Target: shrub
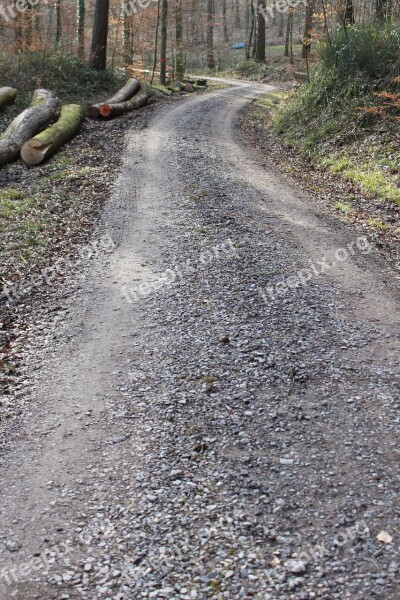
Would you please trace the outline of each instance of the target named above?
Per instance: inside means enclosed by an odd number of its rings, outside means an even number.
[[[304,141],[304,147],[312,146],[335,133],[340,136],[353,135],[355,128],[362,129],[384,114],[381,110],[368,110],[368,108],[380,107],[388,99],[385,94],[396,94],[399,89],[400,57],[400,26],[393,23],[381,26],[371,25],[364,27],[352,26],[345,31],[339,30],[330,46],[327,42],[318,48],[320,59],[310,74],[310,81],[292,94],[287,104],[283,106],[274,119],[274,125],[279,133],[283,133],[291,138],[302,137]],[[396,118],[400,114],[400,110],[392,101],[388,115]]]
[[[0,56],[0,86],[7,85],[14,87],[18,90],[17,101],[17,107],[20,108],[29,104],[31,95],[34,89],[40,87],[50,89],[56,93],[63,102],[90,102],[115,91],[125,77],[111,70],[101,72],[93,70],[83,61],[74,56],[59,52],[48,54],[41,52],[26,52],[10,57],[6,55]]]

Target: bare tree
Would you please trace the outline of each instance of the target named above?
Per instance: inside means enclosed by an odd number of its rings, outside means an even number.
[[[182,11],[182,0],[176,0],[175,7],[175,24],[176,46],[175,76],[177,80],[183,79],[184,75],[184,65],[183,42],[183,34]]]
[[[105,70],[107,61],[107,48],[108,30],[109,8],[109,0],[96,0],[94,19],[92,41],[90,57],[90,66],[97,70]]]
[[[165,86],[166,83],[166,61],[167,39],[167,32],[168,10],[168,0],[162,0],[161,11],[161,27],[160,50],[160,83]]]
[[[77,51],[78,57],[82,59],[84,58],[85,42],[85,0],[78,0],[77,5],[77,41],[78,39]]]
[[[61,0],[56,0],[56,30],[55,43],[57,47],[60,43],[62,34],[62,30],[61,9]]]
[[[254,1],[250,0],[250,30],[245,52],[246,57],[246,61],[250,59],[250,53],[253,43],[253,38],[255,26],[255,20]]]
[[[303,47],[302,52],[302,57],[308,61],[310,57],[311,51],[312,33],[313,23],[313,18],[315,11],[315,0],[309,0],[306,6],[306,18],[305,23],[304,36],[302,42]]]
[[[239,0],[235,0],[235,19],[234,21],[235,27],[239,28],[241,23],[240,22],[240,9]]]
[[[227,25],[227,9],[226,0],[222,0],[222,7],[223,27],[223,31],[224,41],[229,43],[229,39]]]
[[[293,62],[293,46],[292,42],[293,34],[293,8],[289,7],[287,15],[287,23],[285,43],[285,50],[284,55],[290,58],[290,62]]]
[[[266,5],[265,0],[260,0],[260,4],[258,5],[257,16],[257,26],[256,45],[256,49],[255,60],[258,62],[265,62],[266,57],[265,50],[265,43],[266,39],[265,34],[265,7]]]
[[[207,0],[207,33],[206,37],[207,55],[207,68],[212,69],[215,67],[214,56],[214,5],[213,0]]]

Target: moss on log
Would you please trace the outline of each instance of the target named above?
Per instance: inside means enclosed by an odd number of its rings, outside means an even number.
[[[12,121],[8,127],[0,137],[0,166],[18,158],[22,145],[36,134],[42,130],[52,121],[58,118],[60,111],[60,102],[54,93],[47,90],[39,89],[34,92],[30,107],[25,110]]]
[[[76,133],[80,126],[84,118],[84,110],[82,106],[76,104],[62,105],[60,118],[55,123],[45,130],[26,142],[21,149],[21,158],[29,165],[35,165],[39,164],[52,155]]]

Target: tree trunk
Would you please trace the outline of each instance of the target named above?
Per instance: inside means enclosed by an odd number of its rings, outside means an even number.
[[[302,57],[308,61],[311,53],[311,44],[312,38],[311,33],[313,25],[313,18],[315,10],[315,0],[310,0],[306,6],[306,18],[304,36],[302,42],[303,47],[302,52]]]
[[[354,18],[354,11],[353,0],[345,0],[345,8],[343,18],[345,26],[348,25],[353,25],[355,21]]]
[[[39,89],[34,92],[30,107],[25,110],[15,119],[11,123],[6,130],[0,137],[0,166],[18,158],[21,148],[24,143],[49,124],[52,120],[57,119],[60,113],[60,103],[57,97],[50,91]]]
[[[132,98],[138,91],[140,87],[140,83],[138,79],[133,78],[128,80],[126,84],[115,94],[111,97],[98,104],[88,107],[86,113],[88,117],[94,119],[100,116],[100,107],[104,105],[114,104],[126,101]]]
[[[0,109],[7,105],[11,105],[14,104],[16,98],[17,90],[13,88],[9,87],[1,87],[0,90]]]
[[[287,19],[286,35],[285,42],[285,48],[284,55],[287,57],[292,56],[292,50],[290,42],[293,28],[293,8],[288,8]]]
[[[255,60],[258,62],[265,62],[266,57],[265,50],[265,20],[264,16],[265,12],[265,0],[261,0],[258,7],[257,16],[257,28],[256,47],[256,51]]]
[[[123,50],[124,68],[126,73],[128,72],[128,68],[132,62],[131,32],[132,22],[132,16],[127,12],[129,11],[124,10],[123,17]]]
[[[211,69],[215,69],[214,54],[214,13],[213,0],[207,0],[207,33],[206,37],[207,57],[207,68]]]
[[[222,0],[222,6],[223,26],[223,31],[224,41],[229,43],[229,39],[227,25],[227,9],[226,0]]]
[[[148,90],[143,89],[138,92],[134,97],[127,101],[118,103],[110,104],[105,103],[101,105],[99,110],[100,116],[106,119],[110,119],[129,111],[136,110],[142,107],[147,104],[149,98],[149,94]]]
[[[249,4],[246,0],[245,9],[245,32],[247,38],[249,33],[250,27],[250,9]]]
[[[246,60],[250,60],[250,53],[252,46],[253,37],[255,25],[255,17],[254,4],[253,0],[250,0],[250,16],[251,14],[250,23],[250,31],[247,45],[245,50]]]
[[[161,28],[160,51],[160,82],[162,85],[166,85],[166,64],[167,42],[167,32],[168,10],[168,0],[161,0],[162,4],[161,17]]]
[[[26,142],[21,149],[21,157],[27,165],[35,165],[39,164],[52,155],[66,142],[75,135],[81,124],[84,118],[84,111],[82,106],[74,104],[62,106],[59,120],[48,128]]]
[[[22,19],[23,15],[16,9],[17,0],[15,0],[13,8],[14,8],[15,20],[15,47],[16,51],[23,49],[24,43],[24,39],[22,23]]]
[[[60,43],[62,34],[62,30],[61,9],[61,0],[56,0],[56,34],[55,43],[57,47]]]
[[[77,53],[79,58],[84,59],[85,47],[85,0],[78,0],[77,9],[77,36],[78,42]]]
[[[330,36],[328,24],[326,7],[325,0],[322,0],[322,6],[324,22],[324,32],[326,36],[329,45],[332,49],[332,41]]]
[[[190,37],[193,47],[197,47],[198,45],[198,33],[197,24],[198,20],[197,9],[198,4],[197,0],[191,0],[191,4],[190,27]]]
[[[176,51],[175,74],[175,78],[180,81],[184,76],[184,70],[183,41],[182,9],[182,0],[176,0],[175,16],[176,36]]]
[[[278,21],[279,25],[278,35],[279,37],[283,37],[284,33],[284,14],[280,12]]]
[[[32,41],[32,24],[33,26],[32,17],[32,6],[28,3],[26,6],[26,11],[22,15],[23,20],[24,24],[24,39],[25,37],[24,43],[25,49],[29,51],[31,47]]]
[[[151,86],[153,83],[154,77],[157,64],[158,41],[159,34],[160,18],[160,6],[161,0],[157,0],[157,19],[155,36],[154,47],[154,55],[152,73],[150,83]]]
[[[240,11],[239,0],[235,0],[235,19],[234,21],[235,27],[240,28]]]
[[[106,70],[107,54],[108,22],[109,14],[109,0],[96,0],[91,50],[90,59],[90,66],[97,70]]]

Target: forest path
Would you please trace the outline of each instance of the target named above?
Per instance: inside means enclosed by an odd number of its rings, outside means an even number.
[[[239,81],[235,87],[196,97],[160,111],[140,133],[129,137],[122,172],[103,215],[103,229],[116,243],[113,253],[93,260],[81,295],[71,299],[71,315],[58,343],[35,377],[30,413],[23,422],[21,434],[1,464],[0,598],[72,598],[109,599],[166,598],[355,599],[399,597],[399,473],[399,303],[391,284],[395,277],[360,232],[320,213],[315,203],[243,144],[238,127],[238,111],[253,98],[274,88],[260,84]],[[392,543],[379,542],[375,537],[384,530],[394,538]]]

